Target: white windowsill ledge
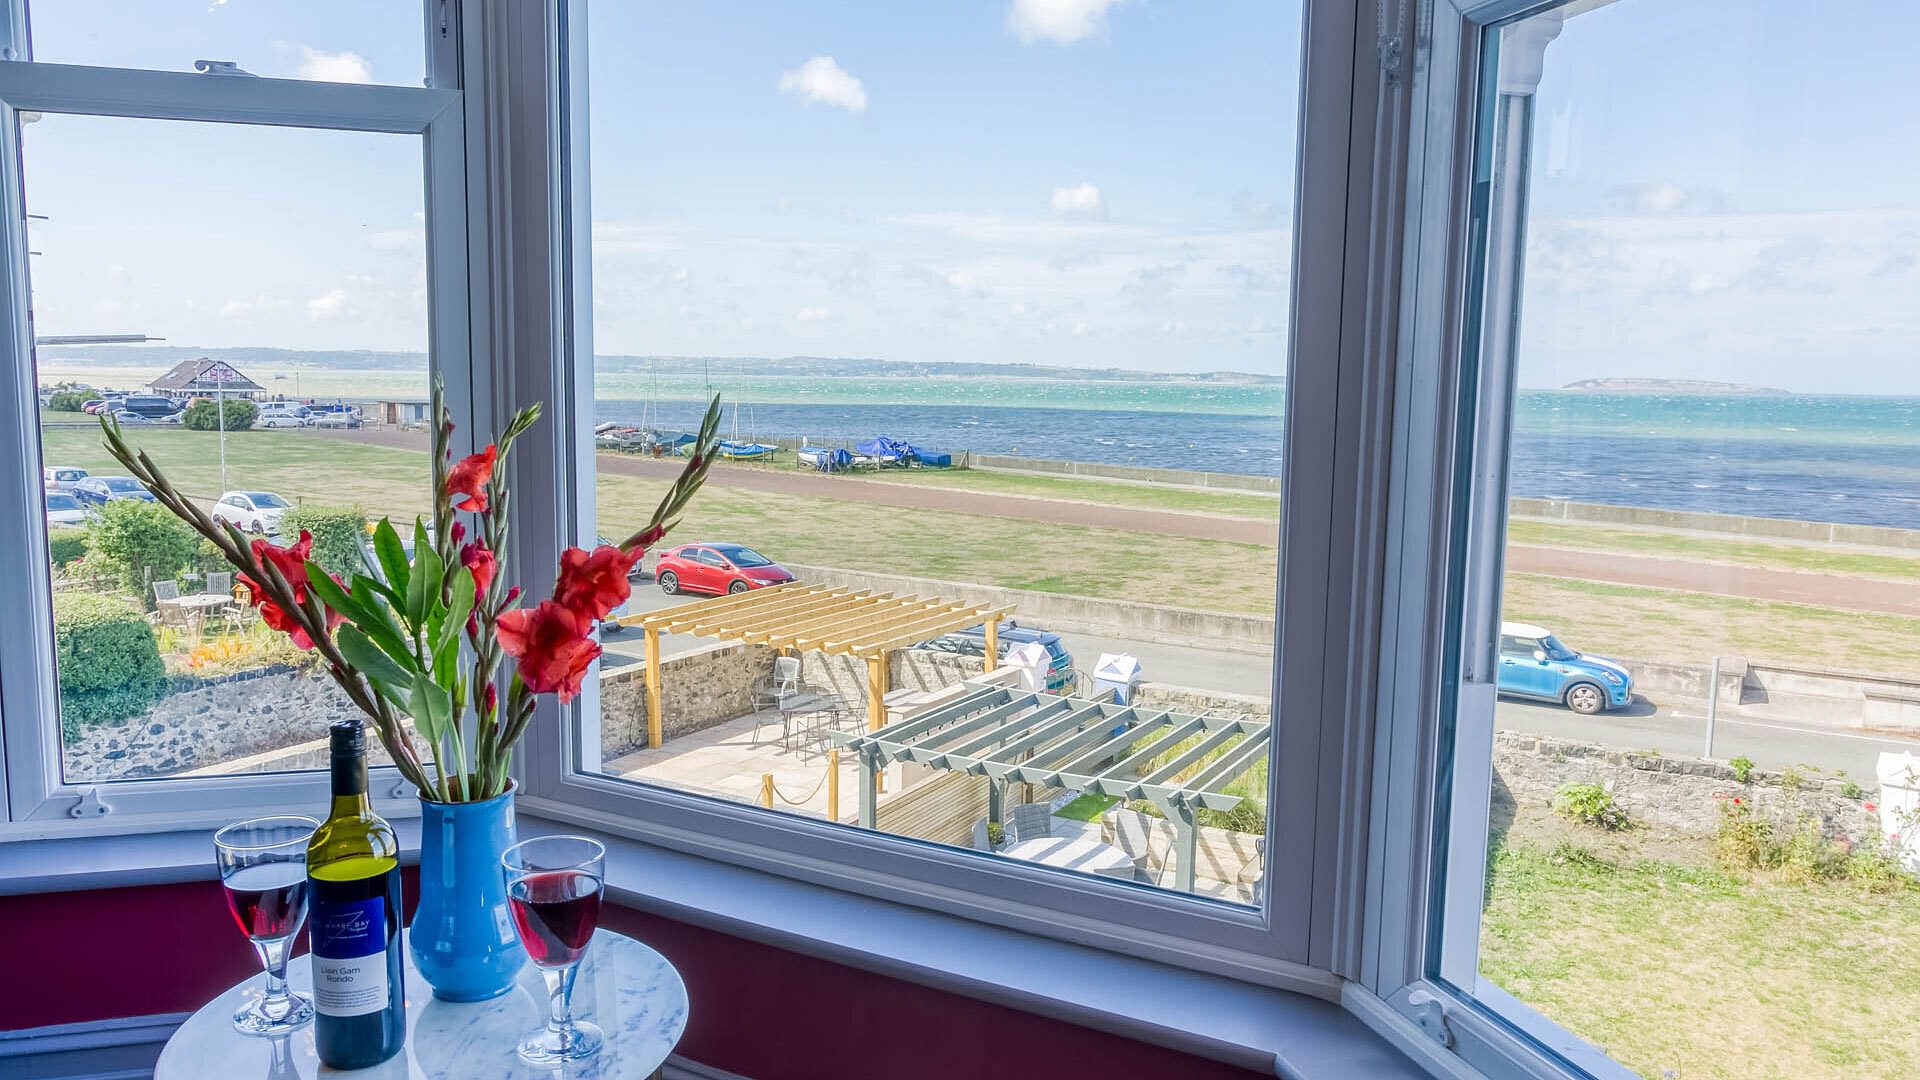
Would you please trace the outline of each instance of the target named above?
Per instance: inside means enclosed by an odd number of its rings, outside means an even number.
[[[835,890],[612,836],[602,836],[609,849],[608,888],[621,905],[809,956],[1294,1080],[1426,1080],[1424,1072],[1353,1015],[1335,1003]],[[205,880],[213,876],[209,831],[192,831],[0,843],[0,894],[65,891]],[[522,836],[580,830],[578,826],[522,815],[517,826]],[[418,821],[395,821],[409,854],[418,846]]]

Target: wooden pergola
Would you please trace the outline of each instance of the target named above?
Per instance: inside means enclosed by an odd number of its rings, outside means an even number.
[[[1196,882],[1197,810],[1231,811],[1246,798],[1224,789],[1267,757],[1271,746],[1269,720],[1201,714],[1050,695],[1001,687],[982,687],[948,704],[862,734],[830,733],[830,738],[860,756],[859,824],[875,828],[879,776],[888,763],[899,762],[987,777],[991,783],[989,819],[998,820],[1003,785],[1014,781],[1152,802],[1174,826],[1176,888],[1191,892]]]
[[[925,640],[976,625],[985,625],[985,669],[997,667],[999,622],[1013,612],[1013,607],[981,607],[948,600],[791,583],[679,605],[644,615],[620,617],[621,624],[644,629],[649,746],[658,748],[662,743],[660,633],[682,634],[768,646],[779,651],[811,651],[862,658],[868,666],[868,728],[878,729],[885,725],[891,653]]]

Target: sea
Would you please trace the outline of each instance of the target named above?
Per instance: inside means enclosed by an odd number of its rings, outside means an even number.
[[[1513,496],[1920,529],[1920,397],[1742,394],[1732,395],[1521,391],[1515,411]],[[1284,390],[1279,385],[1079,380],[759,379],[738,387],[718,386],[728,404],[722,434],[743,440],[781,438],[841,445],[883,434],[935,451],[984,453],[1268,476],[1282,474]],[[598,419],[680,431],[696,426],[703,403],[679,384],[673,398],[607,397],[597,402]]]

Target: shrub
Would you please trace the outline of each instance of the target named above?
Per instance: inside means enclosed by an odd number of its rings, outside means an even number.
[[[313,536],[312,560],[331,573],[347,579],[352,573],[366,573],[364,549],[368,536],[366,529],[367,513],[362,507],[304,504],[288,511],[282,519],[280,531],[283,538],[295,538],[304,529]]]
[[[1743,784],[1750,782],[1755,763],[1749,758],[1743,755],[1734,758],[1729,761],[1729,766],[1733,771],[1737,781]]]
[[[1856,801],[1862,799],[1865,793],[1863,788],[1856,782],[1849,780],[1843,784],[1842,793],[1844,798]]]
[[[220,410],[225,413],[225,430],[230,431],[241,431],[250,428],[258,416],[258,408],[252,401],[244,399],[227,399],[222,411],[213,400],[202,398],[191,403],[184,412],[181,419],[182,426],[190,430],[203,431],[214,431],[220,428]]]
[[[1722,800],[1715,838],[1715,855],[1720,864],[1728,870],[1772,872],[1791,882],[1850,881],[1875,890],[1886,891],[1911,888],[1915,879],[1877,843],[1856,845],[1826,836],[1817,817],[1803,816],[1790,825],[1777,824],[1759,812],[1750,798],[1734,797]]]
[[[1000,846],[1004,840],[1004,827],[1002,823],[989,821],[986,828],[989,844],[994,847]]]
[[[1612,793],[1600,785],[1589,783],[1569,783],[1558,789],[1554,797],[1553,806],[1557,813],[1581,823],[1611,831],[1625,829],[1629,823],[1626,811],[1618,805]]]
[[[120,600],[91,593],[64,591],[55,593],[53,607],[63,738],[72,742],[88,727],[140,714],[165,693],[165,669],[148,623],[140,613]]]
[[[81,391],[62,391],[51,395],[47,408],[52,411],[67,412],[81,412],[85,402],[92,399],[92,395]]]
[[[140,598],[143,607],[151,600],[149,582],[175,579],[194,559],[200,548],[200,536],[161,505],[131,500],[114,500],[101,507],[99,519],[91,527],[88,563],[101,574],[114,580],[129,595]]]
[[[88,531],[83,527],[55,528],[49,531],[48,542],[50,560],[55,568],[63,569],[85,556],[88,551]]]

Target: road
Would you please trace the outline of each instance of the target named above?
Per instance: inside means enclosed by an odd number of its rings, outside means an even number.
[[[1678,705],[1649,701],[1643,695],[1632,709],[1586,717],[1557,706],[1502,699],[1495,712],[1498,729],[1683,757],[1697,757],[1703,754],[1706,724],[1703,706],[1692,703]],[[1778,721],[1730,717],[1723,712],[1716,721],[1714,757],[1723,760],[1744,755],[1765,770],[1804,765],[1871,783],[1880,751],[1920,751],[1920,740],[1798,726]],[[1145,679],[1198,688],[1267,697],[1271,692],[1271,658],[1264,656],[1065,632],[1061,637],[1080,668],[1091,671],[1101,652],[1127,652],[1139,659]],[[641,662],[644,636],[634,630],[606,639],[606,664],[615,666]],[[667,598],[654,584],[636,582],[629,610],[638,613],[685,602],[693,597]],[[711,643],[709,639],[664,634],[661,649],[668,656]]]

